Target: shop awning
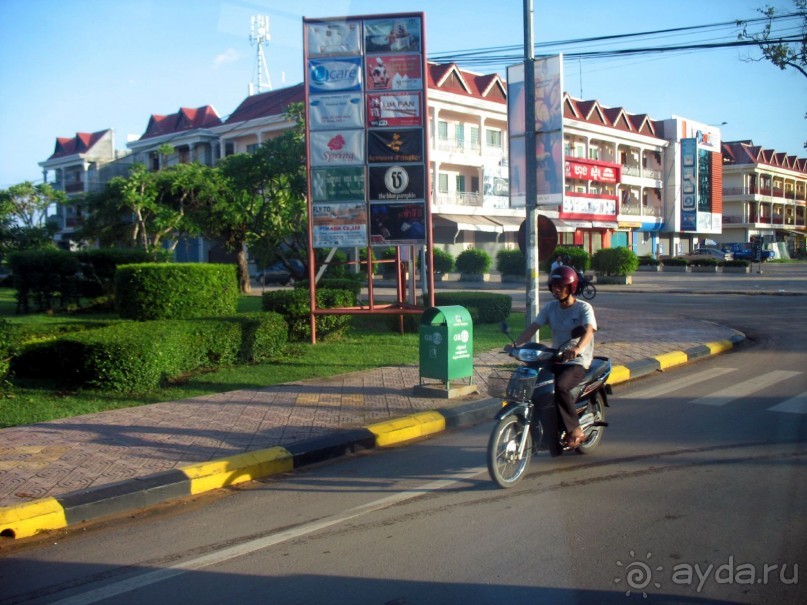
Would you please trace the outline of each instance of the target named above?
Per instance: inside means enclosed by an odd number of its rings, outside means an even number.
[[[592,223],[589,221],[583,221],[565,220],[557,218],[548,217],[552,222],[558,232],[573,232],[579,229],[588,229],[592,228]]]
[[[522,223],[523,223],[525,219],[524,217],[510,216],[491,216],[485,218],[501,225],[504,232],[518,232]]]
[[[489,232],[498,233],[502,233],[504,230],[501,224],[494,222],[483,216],[471,215],[435,214],[432,216],[434,227],[447,226],[452,227],[458,230]]]

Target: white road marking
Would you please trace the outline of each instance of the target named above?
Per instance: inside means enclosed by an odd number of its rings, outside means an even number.
[[[807,391],[797,396],[782,402],[768,409],[769,411],[803,414],[807,414]]]
[[[735,400],[743,398],[750,394],[767,388],[782,381],[801,374],[801,372],[781,370],[775,370],[736,384],[721,390],[714,394],[702,397],[691,402],[694,404],[714,406],[722,406]]]
[[[474,477],[486,471],[485,467],[477,467],[453,474],[449,478],[433,481],[348,510],[340,514],[231,547],[161,569],[143,574],[93,590],[57,601],[52,605],[88,605],[170,579],[186,572],[200,569],[242,556],[336,525],[365,514],[380,510],[400,502],[431,492],[444,489],[454,484]]]
[[[703,381],[710,380],[719,376],[735,371],[735,368],[714,368],[685,376],[674,380],[660,382],[658,385],[642,389],[629,393],[620,396],[620,398],[630,399],[645,398],[654,398]]]

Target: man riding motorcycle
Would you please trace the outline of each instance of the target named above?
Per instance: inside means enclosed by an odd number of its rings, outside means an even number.
[[[592,362],[594,336],[597,326],[593,308],[588,302],[577,299],[574,294],[577,290],[579,278],[577,272],[569,266],[562,266],[553,270],[549,276],[548,287],[554,299],[542,307],[537,316],[515,340],[515,345],[506,345],[505,350],[510,350],[514,347],[520,347],[529,342],[542,325],[549,325],[552,333],[552,348],[563,349],[563,362],[558,364],[555,370],[555,390],[556,404],[568,436],[566,445],[571,449],[578,447],[586,438],[575,410],[575,397],[571,390],[580,384]],[[554,455],[561,453],[550,449],[550,453]]]

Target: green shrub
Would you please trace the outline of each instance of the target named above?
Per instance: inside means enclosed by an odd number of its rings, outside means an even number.
[[[363,283],[360,279],[366,279],[366,276],[359,276],[359,279],[349,277],[339,278],[328,278],[324,277],[320,279],[317,285],[318,290],[323,288],[330,289],[343,289],[353,292],[357,298],[360,294]],[[309,280],[301,280],[294,283],[292,288],[309,291]]]
[[[105,328],[66,335],[55,340],[32,345],[11,361],[15,374],[34,378],[45,375],[62,385],[74,388],[86,387],[121,392],[147,392],[169,380],[198,369],[269,360],[280,356],[287,341],[287,325],[279,314],[256,313],[231,317],[188,320],[165,320],[150,322],[121,322]]]
[[[455,259],[453,255],[447,251],[435,248],[432,253],[433,255],[434,273],[440,274],[452,272],[455,267]]]
[[[512,297],[503,294],[490,292],[462,292],[444,291],[435,293],[435,306],[442,306],[459,305],[468,309],[474,323],[494,324],[504,321],[509,317],[512,309]]]
[[[288,325],[290,340],[298,341],[310,339],[311,334],[310,323],[310,291],[293,289],[264,292],[262,296],[262,305],[264,310],[278,313],[283,316]],[[316,294],[316,306],[320,309],[355,307],[357,303],[357,298],[353,291],[342,289],[318,288]],[[350,324],[351,316],[346,314],[316,315],[316,327],[318,337],[335,336],[343,333]]]
[[[695,259],[688,261],[689,266],[708,267],[715,267],[719,265],[717,259],[709,258],[702,258],[700,259]]]
[[[661,261],[649,255],[643,255],[638,258],[638,266],[657,266],[661,264]]]
[[[751,262],[747,260],[739,259],[735,259],[731,260],[725,261],[719,264],[725,267],[742,267],[746,268],[750,266]]]
[[[124,248],[107,248],[105,249],[93,249],[80,251],[75,254],[82,266],[82,272],[86,280],[97,283],[101,290],[98,296],[104,294],[111,295],[114,291],[114,272],[119,265],[154,262],[153,256],[144,250]]]
[[[549,258],[544,259],[541,263],[543,269],[549,274],[552,263],[553,263],[558,254],[564,257],[568,256],[570,260],[570,264],[577,269],[584,271],[588,270],[590,266],[590,256],[584,249],[574,246],[557,246]]]
[[[617,248],[602,249],[598,250],[594,255],[591,262],[591,266],[597,273],[605,275],[611,275],[626,276],[635,272],[638,266],[638,259],[635,253],[631,250],[625,247],[615,247]]]
[[[77,302],[79,295],[78,289],[80,264],[75,255],[63,250],[44,249],[13,252],[9,257],[9,265],[13,275],[13,282],[20,312],[27,313],[31,310],[31,304],[35,303],[37,311],[52,311],[56,302],[60,308],[66,308],[68,304]]]
[[[685,258],[679,257],[674,257],[670,258],[665,258],[662,262],[663,266],[688,266],[689,262]]]
[[[126,319],[147,320],[221,316],[236,313],[239,294],[235,265],[186,263],[180,264],[152,263],[146,264],[120,265],[115,273],[115,299],[120,316]]]
[[[492,263],[490,255],[483,250],[477,249],[470,249],[462,252],[458,255],[455,262],[457,270],[461,273],[468,274],[483,274],[488,272]]]
[[[0,394],[10,391],[11,385],[7,378],[9,373],[11,360],[16,352],[18,341],[18,337],[10,323],[4,319],[0,318]]]
[[[334,254],[325,271],[323,277],[337,279],[346,277],[348,273],[347,268],[348,257],[345,253],[338,249]],[[323,263],[328,255],[323,251],[321,251],[319,255],[319,264]]]
[[[519,250],[502,250],[497,254],[496,261],[496,265],[497,269],[501,274],[505,275],[526,276],[526,260],[524,254]]]

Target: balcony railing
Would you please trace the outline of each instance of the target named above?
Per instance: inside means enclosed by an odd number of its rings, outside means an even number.
[[[785,190],[778,188],[764,187],[723,187],[723,196],[742,196],[759,195],[797,201],[807,201],[807,193],[801,191],[797,192],[792,190]]]
[[[457,192],[453,194],[447,193],[438,193],[436,197],[436,203],[440,205],[483,206],[483,198],[479,193],[465,192]]]
[[[64,189],[66,193],[76,193],[84,191],[84,182],[72,182],[66,184]]]
[[[644,206],[637,204],[626,204],[622,203],[619,208],[619,214],[623,215],[640,216],[661,216],[662,212],[661,207],[651,206],[650,205]]]

